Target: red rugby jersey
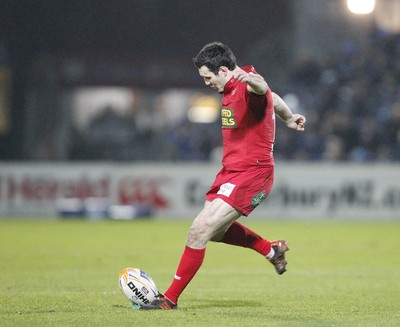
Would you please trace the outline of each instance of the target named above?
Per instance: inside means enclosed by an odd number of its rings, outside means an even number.
[[[223,152],[222,163],[225,169],[236,171],[245,170],[257,166],[270,166],[274,164],[273,153],[273,148],[275,136],[275,117],[271,90],[269,88],[266,95],[261,96],[253,94],[247,91],[247,84],[231,78],[224,87],[221,112],[222,124]],[[247,72],[257,73],[252,65],[241,68]]]

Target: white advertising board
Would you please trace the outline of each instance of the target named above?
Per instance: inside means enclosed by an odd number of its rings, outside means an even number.
[[[153,206],[155,216],[162,218],[193,218],[202,207],[204,202],[204,196],[220,167],[216,165],[204,164],[152,164],[82,163],[78,164],[4,163],[0,165],[0,217],[57,217],[57,200],[65,198],[90,199],[94,198],[105,199],[110,204],[144,204]],[[252,213],[251,218],[274,219],[279,218],[302,219],[322,219],[327,218],[350,219],[400,219],[400,165],[290,164],[277,163],[276,167],[274,187],[269,197]]]

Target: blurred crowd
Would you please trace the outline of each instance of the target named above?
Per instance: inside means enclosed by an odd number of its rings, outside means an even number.
[[[400,160],[400,35],[388,35],[377,29],[368,38],[359,42],[345,42],[341,44],[339,55],[318,60],[307,56],[300,58],[295,64],[286,90],[288,102],[296,109],[307,116],[307,131],[300,137],[296,134],[278,131],[276,156],[285,159],[343,161],[385,161]]]
[[[352,161],[356,162],[377,161],[400,161],[400,36],[387,34],[376,29],[366,40],[354,42],[347,41],[339,45],[340,49],[338,54],[322,58],[317,58],[307,55],[300,55],[286,73],[288,77],[285,85],[273,89],[282,96],[295,112],[304,114],[307,118],[306,132],[300,133],[287,129],[282,122],[277,121],[277,137],[275,147],[275,156],[277,160],[332,161]],[[81,160],[99,159],[103,160],[188,161],[207,161],[220,159],[220,122],[209,124],[194,124],[183,118],[170,126],[156,127],[151,124],[139,124],[135,121],[119,117],[110,110],[106,111],[94,121],[84,135],[75,133],[71,146],[70,159]]]

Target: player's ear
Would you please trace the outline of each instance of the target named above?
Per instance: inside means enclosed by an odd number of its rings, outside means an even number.
[[[218,74],[221,76],[226,77],[228,73],[229,69],[225,66],[221,66],[218,71]]]

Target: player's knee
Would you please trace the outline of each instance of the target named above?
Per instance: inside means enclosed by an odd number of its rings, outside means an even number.
[[[210,241],[215,242],[220,242],[222,240],[225,233],[225,231],[221,232],[220,232],[215,235],[212,237],[211,237]]]
[[[199,225],[200,224],[193,224],[189,230],[187,241],[187,245],[190,247],[195,248],[204,248],[210,239],[209,229],[203,224]]]

